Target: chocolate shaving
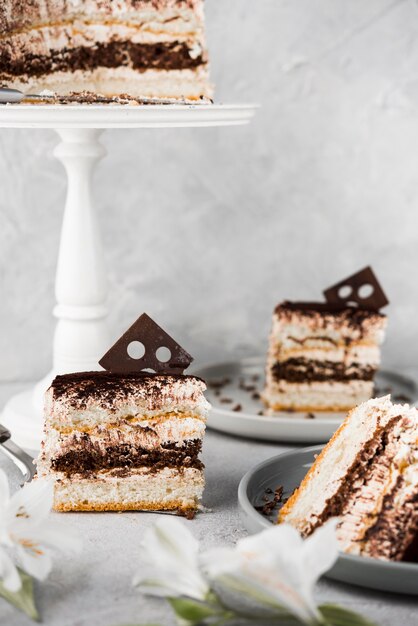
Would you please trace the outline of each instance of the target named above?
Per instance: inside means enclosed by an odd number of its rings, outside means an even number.
[[[178,511],[178,515],[185,518],[190,521],[194,519],[196,515],[196,510],[194,509],[181,509]]]
[[[145,313],[122,335],[122,336],[102,358],[98,363],[106,370],[113,373],[127,373],[145,371],[161,374],[182,374],[189,366],[194,359]],[[135,342],[140,342],[145,349],[144,355],[137,359],[130,356],[128,352],[129,346]],[[158,359],[157,352],[159,348],[167,348],[171,355],[166,363]]]
[[[323,292],[326,299],[327,303],[337,305],[345,304],[347,306],[356,306],[363,309],[378,311],[390,303],[386,296],[371,267],[367,267],[362,270],[331,287],[327,289]],[[362,296],[361,289],[365,287],[373,288],[370,294]],[[346,293],[342,293],[345,287]]]
[[[284,489],[282,485],[276,487],[274,491],[270,488],[266,488],[263,496],[262,497],[263,505],[256,505],[254,508],[265,516],[270,517],[275,510],[283,503],[283,497]],[[273,499],[268,498],[272,495],[273,495]]]
[[[242,390],[248,392],[253,392],[258,388],[254,385],[240,384],[239,387]]]
[[[283,486],[279,486],[275,489],[274,494],[274,499],[276,503],[281,503],[282,501],[284,490]]]
[[[410,404],[412,403],[412,398],[404,394],[393,395],[393,400],[396,402]]]

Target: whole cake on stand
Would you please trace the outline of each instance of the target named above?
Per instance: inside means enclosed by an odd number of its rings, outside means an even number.
[[[100,357],[109,344],[107,324],[107,285],[104,258],[91,195],[91,182],[94,166],[106,153],[99,140],[103,128],[180,128],[226,126],[247,124],[255,113],[254,105],[219,105],[211,103],[212,87],[209,81],[207,54],[205,42],[202,0],[32,0],[29,6],[20,0],[7,0],[0,4],[0,86],[18,89],[27,94],[47,90],[46,95],[54,97],[36,106],[28,99],[21,104],[0,106],[0,128],[52,128],[58,131],[61,141],[54,152],[67,171],[68,188],[58,261],[56,284],[57,304],[53,311],[58,320],[54,338],[52,370],[34,387],[11,398],[5,408],[1,419],[10,429],[15,440],[23,447],[38,449],[42,436],[42,417],[43,395],[56,375],[95,370]],[[97,104],[108,99],[112,104]]]
[[[0,4],[0,84],[29,93],[38,93],[46,90],[62,95],[87,92],[94,96],[99,95],[111,97],[126,95],[133,98],[158,98],[208,101],[214,93],[210,84],[204,25],[203,0],[38,0],[28,3],[17,0],[6,0]]]

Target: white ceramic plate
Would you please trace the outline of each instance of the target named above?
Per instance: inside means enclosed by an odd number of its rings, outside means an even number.
[[[256,112],[257,105],[249,104],[173,105],[154,105],[136,106],[111,104],[73,105],[53,105],[13,104],[11,105],[0,105],[0,127],[49,128],[134,128],[201,127],[243,125],[248,124]]]
[[[346,413],[301,413],[277,412],[273,416],[259,415],[264,409],[259,396],[264,384],[265,357],[254,357],[239,361],[213,365],[201,369],[195,373],[208,383],[207,397],[213,408],[208,418],[208,427],[230,434],[262,440],[301,443],[322,443],[328,441],[345,417]],[[376,377],[376,396],[391,393],[394,400],[413,403],[418,399],[417,387],[412,380],[401,375],[381,370]]]
[[[265,504],[265,498],[272,499],[272,493],[279,486],[283,487],[283,496],[288,497],[293,491],[298,486],[312,464],[315,454],[319,454],[322,446],[293,451],[276,456],[260,464],[246,474],[239,485],[238,496],[242,519],[245,527],[251,534],[259,532],[270,527],[277,519],[278,507],[268,515],[261,513],[259,509]],[[363,557],[341,554],[336,564],[326,576],[336,580],[364,587],[397,593],[418,595],[418,563],[401,563],[389,562]]]

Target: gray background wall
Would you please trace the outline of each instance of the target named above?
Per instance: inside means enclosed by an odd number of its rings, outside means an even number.
[[[323,288],[371,262],[391,299],[389,333],[384,353],[385,365],[403,369],[418,362],[418,285],[415,274],[418,263],[418,2],[410,0],[207,0],[207,21],[213,72],[219,102],[260,101],[262,109],[249,129],[110,131],[102,138],[110,154],[100,165],[95,176],[95,190],[109,273],[112,336],[116,337],[143,309],[149,312],[202,362],[265,350],[272,308],[280,298],[318,298]],[[50,366],[54,272],[65,193],[65,172],[51,154],[58,139],[52,131],[1,130],[0,141],[0,380],[31,380],[43,375]]]

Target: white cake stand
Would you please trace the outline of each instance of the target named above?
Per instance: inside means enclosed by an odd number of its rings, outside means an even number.
[[[98,369],[98,360],[110,346],[107,328],[107,289],[105,264],[91,196],[91,179],[95,164],[107,154],[99,140],[104,128],[166,128],[232,126],[248,124],[257,109],[254,105],[169,105],[155,106],[105,105],[7,105],[0,107],[0,128],[51,128],[56,130],[61,140],[54,153],[63,164],[67,172],[68,186],[56,275],[56,305],[53,313],[58,319],[54,336],[52,370],[34,387],[11,398],[5,407],[1,420],[10,430],[15,441],[23,447],[37,449],[41,439],[43,394],[56,374]]]

